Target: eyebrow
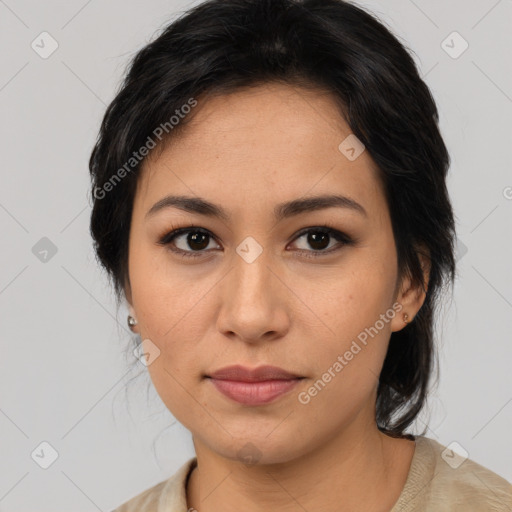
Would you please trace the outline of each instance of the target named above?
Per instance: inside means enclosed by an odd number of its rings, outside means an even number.
[[[298,199],[276,205],[274,209],[274,220],[279,221],[300,214],[335,207],[348,209],[358,213],[365,217],[369,217],[364,207],[354,200],[346,196],[340,195],[322,195]],[[164,209],[173,207],[188,212],[221,219],[227,222],[230,220],[230,215],[220,206],[198,197],[168,195],[160,200],[151,207],[146,214],[146,219],[153,216],[158,212]]]

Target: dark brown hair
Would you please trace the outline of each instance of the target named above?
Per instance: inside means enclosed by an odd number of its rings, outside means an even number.
[[[122,299],[128,279],[127,269],[129,228],[140,162],[130,161],[134,152],[155,138],[156,127],[166,126],[164,141],[185,128],[187,117],[174,126],[168,120],[192,98],[206,97],[210,94],[226,94],[239,88],[273,81],[331,92],[339,104],[341,114],[378,166],[385,189],[396,244],[399,277],[410,276],[414,285],[423,286],[423,272],[419,256],[420,247],[430,259],[430,276],[425,301],[412,323],[392,335],[380,377],[376,407],[376,421],[380,429],[393,436],[401,436],[417,416],[425,403],[434,365],[434,312],[445,284],[453,284],[456,270],[454,252],[455,230],[453,214],[445,182],[450,160],[438,126],[438,112],[432,96],[405,47],[375,16],[352,4],[341,0],[209,0],[193,8],[168,25],[157,38],[139,51],[133,59],[118,93],[106,110],[97,141],[90,158],[93,206],[90,227],[98,260],[112,280],[118,301]]]

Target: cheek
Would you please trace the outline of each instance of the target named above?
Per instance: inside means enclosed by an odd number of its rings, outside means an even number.
[[[145,336],[157,345],[160,351],[159,355],[147,368],[156,391],[168,409],[186,428],[190,428],[201,414],[201,407],[191,396],[199,398],[198,390],[201,383],[201,376],[204,369],[198,362],[200,358],[198,346],[202,337],[195,329],[196,322],[179,311],[176,316],[166,308],[161,309],[149,307],[145,312],[144,323],[146,332]]]
[[[201,415],[200,404],[191,398],[191,394],[196,394],[193,386],[190,380],[191,373],[189,372],[178,354],[168,357],[162,353],[162,356],[153,362],[148,368],[149,373],[155,389],[168,410],[187,428],[191,428],[196,422],[195,418]],[[176,357],[174,365],[169,362]]]
[[[309,293],[308,304],[312,311],[320,312],[319,316],[324,324],[321,329],[325,336],[322,343],[316,343],[306,355],[314,362],[316,377],[320,379],[319,387],[329,388],[329,393],[324,393],[326,407],[329,402],[327,395],[331,393],[337,395],[335,399],[347,404],[354,404],[370,393],[378,382],[378,378],[387,350],[391,329],[391,322],[398,309],[392,307],[393,276],[385,273],[382,266],[364,264],[354,265],[346,276],[331,281],[329,285],[322,288],[322,293]]]
[[[315,374],[304,389],[299,401],[311,413],[316,417],[330,417],[332,423],[337,424],[352,420],[358,412],[372,402],[372,397],[377,388],[380,374],[387,349],[389,337],[386,329],[377,330],[369,329],[362,329],[354,336],[339,336],[338,339],[320,347],[307,356],[314,362]]]
[[[170,256],[166,255],[164,250],[160,249],[157,254],[143,254],[141,249],[132,259],[130,270],[130,278],[135,308],[137,312],[141,326],[146,336],[164,340],[166,344],[171,344],[172,340],[180,337],[184,334],[189,337],[194,338],[199,327],[197,316],[202,316],[205,306],[205,298],[215,282],[214,276],[206,277],[195,272],[190,267],[184,268],[171,263]],[[194,321],[189,320],[194,317]]]
[[[305,275],[295,281],[294,287],[303,299],[306,308],[303,313],[312,319],[321,321],[319,327],[325,336],[337,346],[348,343],[366,329],[370,329],[392,306],[394,282],[394,275],[386,270],[382,262],[365,259],[364,253],[355,258],[345,261],[343,267],[339,267],[331,273],[317,276]],[[389,329],[388,323],[385,328]]]

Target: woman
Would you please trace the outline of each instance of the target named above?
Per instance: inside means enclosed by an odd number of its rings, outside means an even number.
[[[453,213],[445,182],[450,159],[438,128],[438,113],[433,99],[407,51],[381,23],[359,7],[339,0],[210,0],[190,10],[135,56],[119,93],[108,108],[90,162],[94,202],[90,228],[99,260],[111,277],[119,301],[126,299],[130,309],[128,323],[140,342],[140,355],[162,400],[174,416],[191,432],[196,454],[171,477],[125,502],[116,511],[282,511],[484,511],[512,509],[512,486],[497,474],[427,437],[406,433],[427,399],[434,358],[433,326],[440,295],[455,279]]]

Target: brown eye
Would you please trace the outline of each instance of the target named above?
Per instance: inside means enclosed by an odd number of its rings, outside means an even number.
[[[308,244],[316,250],[321,250],[326,248],[329,244],[330,238],[331,238],[329,234],[324,232],[311,232],[307,234],[307,240]]]
[[[304,239],[303,247],[299,247],[299,252],[312,253],[307,257],[315,257],[331,253],[336,251],[342,247],[353,243],[353,240],[345,234],[327,226],[310,228],[301,232],[295,240]],[[337,244],[330,245],[332,241],[337,241]]]
[[[302,230],[294,240],[305,239],[304,247],[299,247],[298,251],[308,257],[317,257],[330,254],[338,250],[347,245],[351,245],[355,243],[353,239],[344,233],[325,225]],[[169,250],[184,257],[199,257],[206,253],[211,241],[215,239],[213,235],[208,231],[202,228],[192,227],[176,229],[166,234],[158,243],[161,245],[168,246]]]
[[[195,250],[201,250],[207,247],[209,242],[209,235],[204,233],[196,232],[188,232],[186,239],[186,243],[187,243],[189,247]]]
[[[204,250],[209,246],[213,236],[207,231],[200,228],[181,228],[170,232],[163,237],[159,242],[162,245],[169,246],[169,250],[178,253],[183,256],[189,256],[193,257],[200,256],[207,251]]]

